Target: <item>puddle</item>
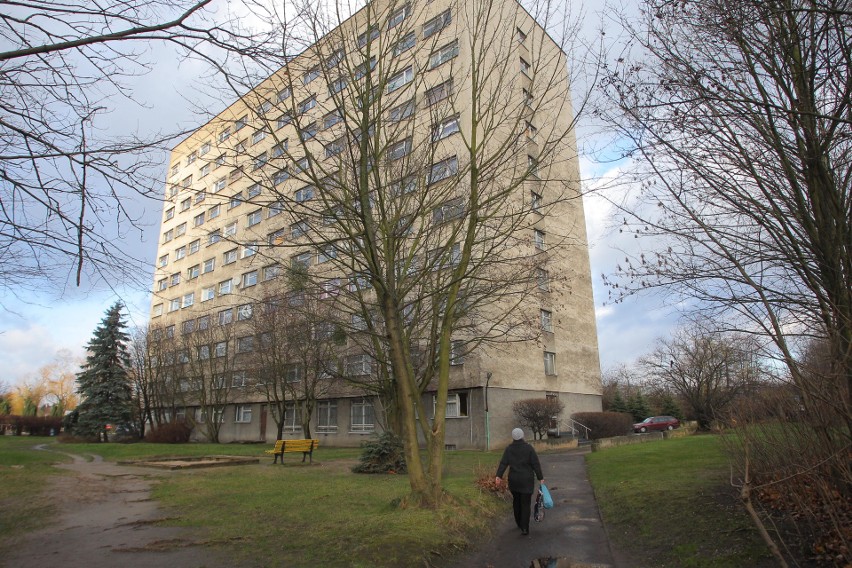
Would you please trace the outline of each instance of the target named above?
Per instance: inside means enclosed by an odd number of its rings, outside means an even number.
[[[545,557],[533,560],[529,566],[529,568],[612,568],[607,564],[595,564],[575,561],[569,558],[563,557]]]
[[[119,461],[119,465],[129,465],[173,470],[199,468],[254,464],[259,463],[260,458],[225,456],[208,456],[188,457],[184,456],[182,457],[172,457],[152,458],[141,460]]]

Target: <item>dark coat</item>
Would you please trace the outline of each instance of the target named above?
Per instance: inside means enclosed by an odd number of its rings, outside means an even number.
[[[518,493],[533,494],[535,486],[535,479],[542,480],[543,476],[539,460],[534,448],[522,439],[513,441],[505,450],[499,465],[496,476],[500,478],[509,466],[508,484],[510,491]]]

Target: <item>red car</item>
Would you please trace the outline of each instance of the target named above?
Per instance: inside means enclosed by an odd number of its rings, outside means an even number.
[[[642,433],[650,431],[655,431],[672,430],[680,426],[680,422],[678,419],[671,416],[653,416],[655,417],[650,417],[639,423],[633,424],[633,429],[635,433]]]

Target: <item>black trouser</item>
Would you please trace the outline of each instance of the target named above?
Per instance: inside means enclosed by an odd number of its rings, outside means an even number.
[[[518,527],[525,531],[529,530],[531,510],[531,503],[532,493],[522,493],[511,491],[513,498],[513,508],[515,520]]]

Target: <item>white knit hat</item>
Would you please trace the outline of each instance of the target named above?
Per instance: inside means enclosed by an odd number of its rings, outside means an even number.
[[[524,438],[524,433],[522,429],[520,428],[514,428],[512,431],[512,438],[515,440],[520,440]]]

